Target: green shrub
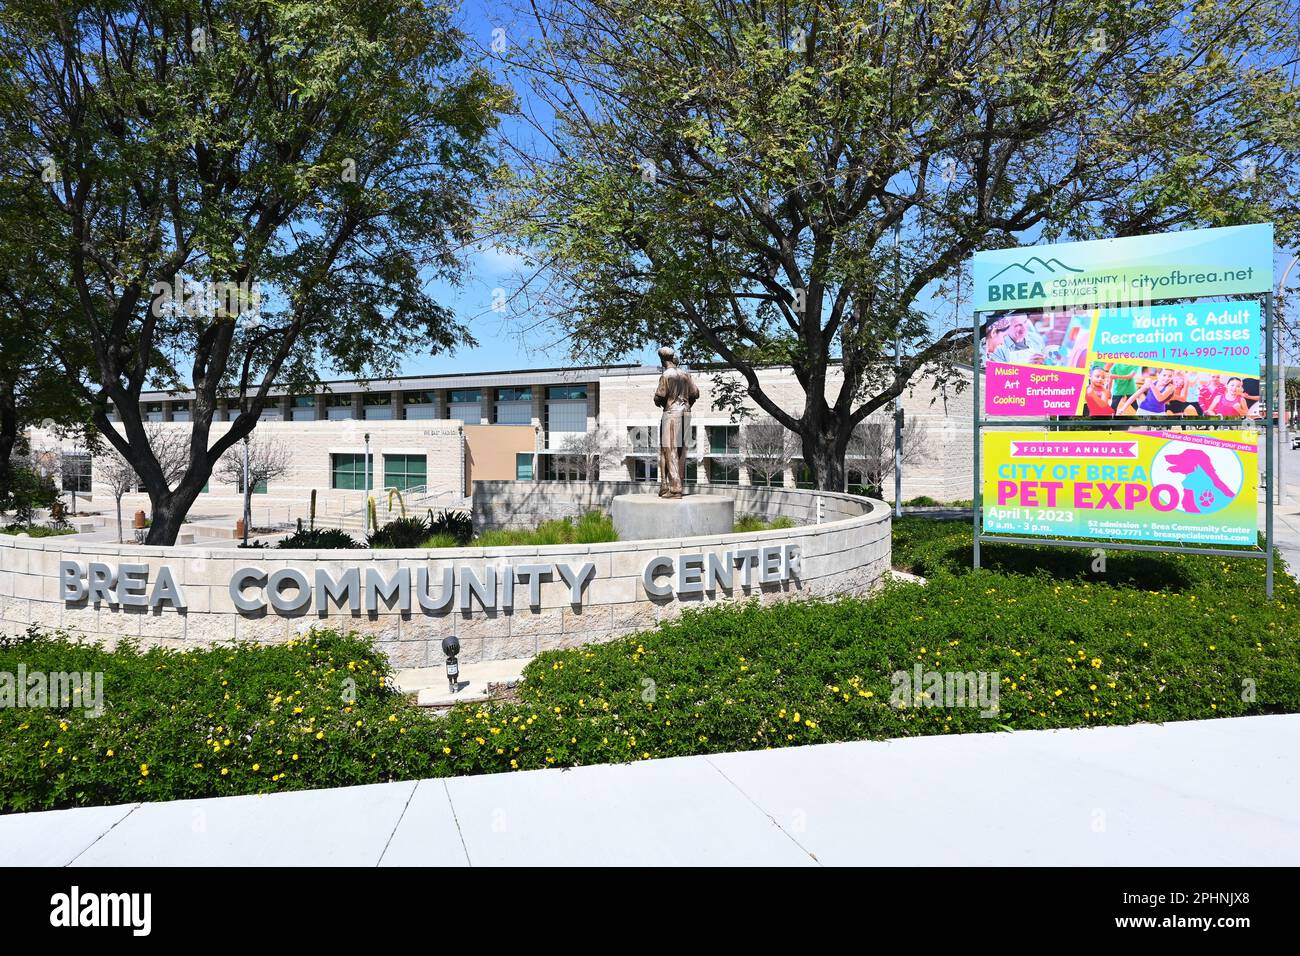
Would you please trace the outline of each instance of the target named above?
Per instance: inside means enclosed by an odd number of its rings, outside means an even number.
[[[609,643],[543,654],[530,663],[515,701],[463,704],[438,718],[386,689],[387,661],[362,639],[324,633],[282,645],[243,644],[199,651],[139,650],[126,641],[115,651],[41,635],[0,642],[0,671],[103,671],[106,713],[95,719],[76,709],[0,709],[0,808],[6,811],[261,792],[855,740],[964,732],[1094,726],[1300,711],[1300,632],[1294,624],[1300,586],[1280,574],[1273,603],[1262,595],[1263,561],[1213,557],[1113,552],[1100,573],[1089,550],[985,546],[985,570],[970,572],[970,524],[905,518],[894,524],[894,563],[929,575],[928,585],[889,584],[871,599],[795,600],[764,607],[754,602],[687,611],[676,621]],[[987,719],[976,708],[896,707],[892,675],[918,665],[934,670],[999,674],[999,713]]]
[[[279,542],[277,547],[288,549],[354,549],[362,547],[351,535],[341,529],[325,528],[300,528]]]
[[[430,508],[428,517],[429,533],[435,537],[449,536],[456,541],[458,545],[465,545],[472,539],[474,531],[472,517],[470,513],[462,509],[444,509],[435,516]]]
[[[0,533],[14,535],[25,533],[34,538],[41,538],[71,534],[76,530],[69,526],[59,527],[35,525],[24,525],[12,524],[0,528]]]
[[[475,546],[486,547],[515,546],[535,546],[610,542],[618,540],[610,515],[597,511],[584,513],[576,522],[572,518],[555,519],[544,521],[533,530],[496,530],[483,532],[474,542]]]
[[[758,515],[744,515],[734,523],[733,530],[738,533],[752,533],[771,530],[790,528],[794,526],[793,520],[787,516],[781,515],[769,521]]]
[[[462,547],[468,544],[473,534],[472,518],[467,511],[446,509],[436,515],[430,508],[426,518],[411,516],[394,519],[375,531],[368,537],[367,542],[371,548],[399,548],[404,549]]]
[[[9,471],[7,480],[0,490],[0,513],[12,513],[14,519],[13,524],[22,527],[31,526],[36,509],[51,508],[59,499],[59,493],[52,478],[20,463],[13,463]]]
[[[429,524],[424,518],[409,516],[391,520],[371,533],[366,540],[371,548],[413,549],[421,547],[422,543],[430,534]]]

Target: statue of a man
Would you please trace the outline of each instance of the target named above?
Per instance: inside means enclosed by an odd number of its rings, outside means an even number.
[[[663,369],[654,398],[655,405],[663,409],[660,422],[659,483],[659,497],[679,498],[683,495],[688,439],[690,432],[690,409],[699,397],[699,392],[690,375],[678,367],[674,350],[666,346],[658,350]]]

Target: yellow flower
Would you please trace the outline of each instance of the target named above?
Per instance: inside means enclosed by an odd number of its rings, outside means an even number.
[[[149,772],[149,768],[147,764],[142,763],[140,766],[140,772],[141,776],[148,776]]]
[[[112,757],[116,754],[112,748],[108,748],[106,752],[106,756]]]
[[[315,739],[319,740],[323,739],[324,735],[324,731],[318,731],[315,737]]]

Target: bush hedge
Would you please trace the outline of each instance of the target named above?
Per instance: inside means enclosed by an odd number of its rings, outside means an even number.
[[[908,518],[895,524],[895,563],[930,575],[928,585],[892,584],[870,599],[792,601],[764,608],[752,603],[687,612],[675,623],[611,643],[539,655],[528,667],[516,701],[460,705],[441,718],[420,710],[385,686],[388,662],[359,638],[323,633],[282,646],[243,645],[182,653],[123,645],[114,651],[38,634],[0,644],[0,669],[103,671],[106,711],[98,718],[77,709],[0,709],[0,805],[5,811],[280,790],[923,734],[1102,725],[1300,711],[1300,635],[1295,623],[1300,594],[1291,578],[1280,574],[1275,602],[1263,599],[1261,561],[1113,553],[1101,567],[1087,550],[987,547],[984,571],[969,572],[969,525]],[[1001,707],[991,719],[972,708],[899,708],[891,703],[892,674],[919,665],[928,670],[997,672]]]

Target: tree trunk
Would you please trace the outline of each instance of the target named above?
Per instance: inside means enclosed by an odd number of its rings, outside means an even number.
[[[145,541],[148,545],[174,545],[181,526],[184,522],[193,503],[208,479],[211,469],[205,469],[209,474],[198,474],[195,463],[191,463],[190,469],[174,491],[167,491],[164,485],[160,493],[155,493],[155,489],[148,488],[152,510],[151,521]]]
[[[18,421],[13,385],[8,382],[0,382],[0,496],[6,491],[10,483],[12,471],[11,458],[18,435]]]
[[[813,471],[815,487],[819,490],[841,492],[846,490],[845,454],[847,446],[847,436],[839,436],[833,426],[829,431],[821,430],[805,432],[801,435],[804,461]]]
[[[116,511],[117,517],[118,539],[119,544],[123,543],[123,525],[121,505],[123,496],[119,495],[116,498]]]

